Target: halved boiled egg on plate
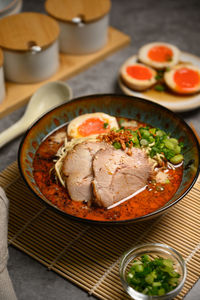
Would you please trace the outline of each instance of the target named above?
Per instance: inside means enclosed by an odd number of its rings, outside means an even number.
[[[176,66],[175,66],[169,71],[165,72],[164,77],[165,82],[170,89],[177,93],[182,94],[190,94],[195,93],[200,91],[200,68],[197,67],[190,64],[181,64]]]
[[[147,65],[156,69],[161,70],[175,65],[178,63],[180,55],[180,50],[175,46],[169,43],[158,42],[154,42],[145,45],[140,48],[138,53],[138,57],[139,61]]]
[[[108,131],[112,128],[120,129],[119,128],[116,118],[107,114],[98,112],[96,113],[91,113],[82,115],[77,117],[70,122],[67,129],[67,132],[70,138],[80,138],[98,134],[106,133]]]
[[[156,83],[156,76],[157,72],[153,69],[152,68],[140,63],[132,63],[129,59],[122,67],[120,71],[120,74],[122,79],[127,86],[132,89],[139,91],[143,91],[149,88]]]

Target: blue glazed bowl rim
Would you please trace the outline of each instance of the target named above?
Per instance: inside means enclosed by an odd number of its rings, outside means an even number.
[[[29,127],[22,138],[19,148],[18,153],[18,165],[20,173],[25,183],[31,192],[44,204],[49,208],[58,213],[73,220],[83,223],[89,224],[100,225],[124,225],[129,224],[135,222],[144,221],[151,218],[163,213],[177,203],[186,196],[187,193],[191,190],[198,178],[200,171],[200,146],[196,136],[188,124],[184,120],[181,116],[177,114],[165,107],[155,102],[141,98],[120,94],[94,94],[88,95],[78,97],[71,100],[52,109],[45,113],[36,121]],[[74,216],[63,211],[41,198],[31,187],[27,181],[24,175],[23,169],[21,165],[21,151],[25,140],[28,134],[31,130],[34,127],[47,115],[51,113],[55,110],[59,108],[64,107],[69,104],[75,102],[79,101],[83,101],[86,99],[95,98],[95,99],[100,97],[111,97],[129,99],[135,100],[142,103],[156,107],[172,115],[181,122],[182,122],[187,129],[192,134],[195,141],[198,152],[198,167],[195,175],[190,185],[177,199],[170,203],[169,202],[170,200],[163,206],[155,211],[143,216],[131,219],[122,220],[106,221],[99,221],[90,219],[86,219]]]

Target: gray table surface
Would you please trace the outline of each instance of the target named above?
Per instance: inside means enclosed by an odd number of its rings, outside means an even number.
[[[122,31],[130,36],[132,40],[131,45],[110,56],[103,61],[91,67],[87,70],[67,81],[73,91],[74,97],[98,93],[115,93],[122,94],[117,82],[117,74],[120,66],[128,57],[137,53],[139,47],[149,42],[156,41],[165,41],[176,45],[183,51],[191,53],[200,57],[200,0],[179,0],[175,1],[171,0],[162,1],[152,0],[113,0],[110,18],[110,25]],[[8,268],[17,296],[19,300],[28,300],[57,299],[62,300],[69,299],[74,300],[83,299],[88,299],[87,293],[55,273],[49,271],[42,265],[14,247],[10,246],[9,251],[10,256],[8,264]],[[14,140],[0,150],[0,171],[4,169],[17,158],[18,147],[21,139],[21,137]],[[7,128],[19,119],[24,114],[25,106],[0,120],[0,132]],[[199,135],[200,133],[200,107],[192,111],[186,112],[181,114],[187,123],[192,121]],[[23,11],[31,11],[44,12],[44,0],[25,0],[23,6]],[[196,300],[200,299],[200,282],[197,282],[185,298],[187,300]],[[91,296],[90,299],[97,299]]]

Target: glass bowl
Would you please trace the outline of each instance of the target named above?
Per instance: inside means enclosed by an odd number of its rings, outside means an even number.
[[[119,269],[120,277],[122,284],[125,290],[133,299],[138,300],[147,300],[152,299],[165,300],[172,299],[178,295],[183,287],[187,274],[186,265],[181,255],[175,250],[169,246],[163,244],[155,243],[145,244],[139,245],[133,248],[128,251],[123,255],[121,260]],[[134,259],[136,259],[140,257],[145,254],[146,254],[153,258],[157,257],[161,257],[165,259],[169,259],[173,261],[173,266],[175,270],[180,274],[179,282],[178,286],[171,291],[161,296],[151,296],[141,293],[137,291],[128,283],[126,278],[129,271],[132,263]]]

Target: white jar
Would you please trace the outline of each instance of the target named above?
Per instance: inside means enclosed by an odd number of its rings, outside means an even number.
[[[108,34],[109,14],[111,4],[109,0],[77,0],[74,2],[70,0],[63,0],[59,1],[53,0],[47,0],[45,3],[45,8],[48,14],[53,17],[57,20],[60,27],[59,46],[60,52],[74,54],[85,54],[97,51],[104,47],[106,43],[108,38]]]
[[[4,100],[5,96],[5,82],[4,77],[3,62],[3,52],[0,48],[0,103]]]
[[[0,20],[0,45],[3,49],[4,53],[4,71],[6,80],[21,83],[32,83],[44,80],[53,75],[57,70],[59,66],[59,49],[58,45],[59,27],[57,23],[51,17],[37,13],[30,13],[23,13],[6,17]],[[11,28],[13,29],[6,32],[2,28]]]

